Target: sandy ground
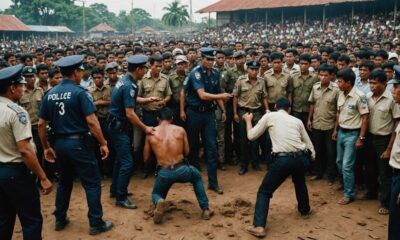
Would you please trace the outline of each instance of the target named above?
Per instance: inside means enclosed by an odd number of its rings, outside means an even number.
[[[105,220],[112,220],[116,226],[111,231],[95,236],[88,236],[88,224],[86,198],[81,183],[75,183],[68,215],[71,221],[70,225],[64,230],[60,232],[54,232],[54,218],[52,214],[54,207],[55,191],[48,196],[41,196],[43,218],[44,216],[43,233],[44,239],[115,239],[156,240],[160,239],[181,240],[204,239],[257,239],[243,232],[242,228],[252,223],[252,219],[257,191],[265,172],[258,172],[250,171],[244,176],[239,176],[237,167],[229,167],[228,171],[218,173],[220,184],[226,193],[222,196],[207,190],[211,208],[217,213],[210,221],[204,221],[200,219],[201,212],[190,184],[176,184],[170,190],[167,200],[171,202],[171,207],[162,225],[154,225],[152,219],[148,213],[151,205],[150,196],[154,178],[142,179],[136,176],[132,177],[129,188],[134,194],[131,198],[140,208],[133,210],[128,210],[115,207],[115,203],[108,195],[110,181],[103,181],[102,200]],[[375,239],[387,239],[387,225],[388,217],[377,214],[379,205],[378,201],[366,201],[358,200],[347,206],[341,206],[336,203],[341,196],[341,192],[329,187],[325,180],[315,181],[308,181],[308,187],[313,215],[308,219],[301,218],[298,213],[293,184],[289,177],[273,196],[268,219],[267,235],[266,239],[300,239],[309,240],[320,239],[329,240],[352,239],[356,240]],[[14,239],[22,239],[21,228],[18,223],[15,229]],[[203,179],[207,180],[203,171]]]

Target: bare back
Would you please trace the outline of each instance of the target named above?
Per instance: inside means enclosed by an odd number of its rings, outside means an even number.
[[[156,127],[153,135],[148,135],[146,140],[146,144],[152,149],[156,157],[158,165],[171,165],[182,161],[184,157],[188,152],[188,142],[185,130],[181,127],[167,123],[165,124],[161,124]],[[146,145],[145,150],[146,152]]]

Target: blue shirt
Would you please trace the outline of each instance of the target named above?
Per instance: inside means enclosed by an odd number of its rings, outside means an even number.
[[[50,121],[50,125],[55,134],[76,134],[89,132],[89,128],[86,121],[85,117],[95,112],[96,108],[94,104],[91,96],[88,91],[71,80],[64,79],[61,83],[48,91],[43,98],[39,113],[39,117],[45,120]]]
[[[137,92],[138,86],[137,88],[136,82],[130,75],[126,74],[118,81],[112,91],[110,104],[109,108],[109,112],[111,116],[115,117],[121,121],[125,121],[126,117],[125,108],[136,108],[136,102],[138,91]]]
[[[369,85],[369,83],[364,84],[361,82],[361,78],[359,77],[357,77],[355,81],[355,87],[359,90],[365,94],[369,93],[371,91]]]
[[[220,85],[220,75],[217,69],[212,68],[210,76],[207,75],[207,71],[204,69],[203,65],[199,65],[193,69],[189,75],[185,80],[183,84],[183,88],[187,93],[185,100],[188,106],[201,106],[210,107],[214,103],[211,101],[207,101],[201,100],[197,92],[198,89],[204,89],[205,92],[213,94],[217,94],[221,92]]]
[[[80,83],[80,85],[86,89],[88,89],[93,83],[93,78],[90,76],[89,78],[85,80],[86,79],[82,79]]]

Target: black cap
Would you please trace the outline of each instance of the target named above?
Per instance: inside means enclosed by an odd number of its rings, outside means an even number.
[[[148,57],[144,55],[139,54],[139,55],[130,56],[127,60],[129,66],[130,65],[136,65],[140,66],[141,65],[145,65],[147,62],[148,61]]]
[[[246,62],[247,69],[248,68],[252,69],[256,69],[260,68],[260,63],[257,61],[250,61]]]
[[[22,71],[22,75],[24,76],[35,75],[36,73],[36,69],[34,67],[30,66],[25,66]]]
[[[17,84],[21,83],[22,84],[26,84],[26,81],[23,79],[21,74],[24,66],[23,64],[19,64],[14,66],[1,69],[0,72],[0,83],[4,83],[9,82],[13,84]]]
[[[72,55],[74,56],[70,56],[64,57],[53,63],[57,66],[61,69],[59,70],[68,70],[66,69],[72,70],[79,69],[84,70],[83,63],[84,58],[83,55]]]
[[[400,66],[396,65],[393,69],[394,69],[394,77],[390,82],[389,80],[388,84],[392,84],[395,85],[400,84]]]
[[[201,48],[198,50],[201,52],[202,56],[210,59],[215,59],[215,56],[217,52],[217,49],[213,48],[205,47]]]

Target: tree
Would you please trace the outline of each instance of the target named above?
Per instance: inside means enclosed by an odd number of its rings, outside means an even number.
[[[189,20],[189,14],[187,8],[189,7],[186,5],[181,5],[180,0],[175,0],[169,4],[168,5],[168,6],[163,8],[163,10],[168,12],[163,15],[162,20],[166,25],[173,26],[177,27],[178,25],[180,27],[186,24],[188,24]]]
[[[129,18],[132,20],[130,21],[133,26],[134,29],[136,29],[144,27],[148,25],[151,25],[151,16],[148,12],[143,9],[139,8],[135,8],[130,11]]]

